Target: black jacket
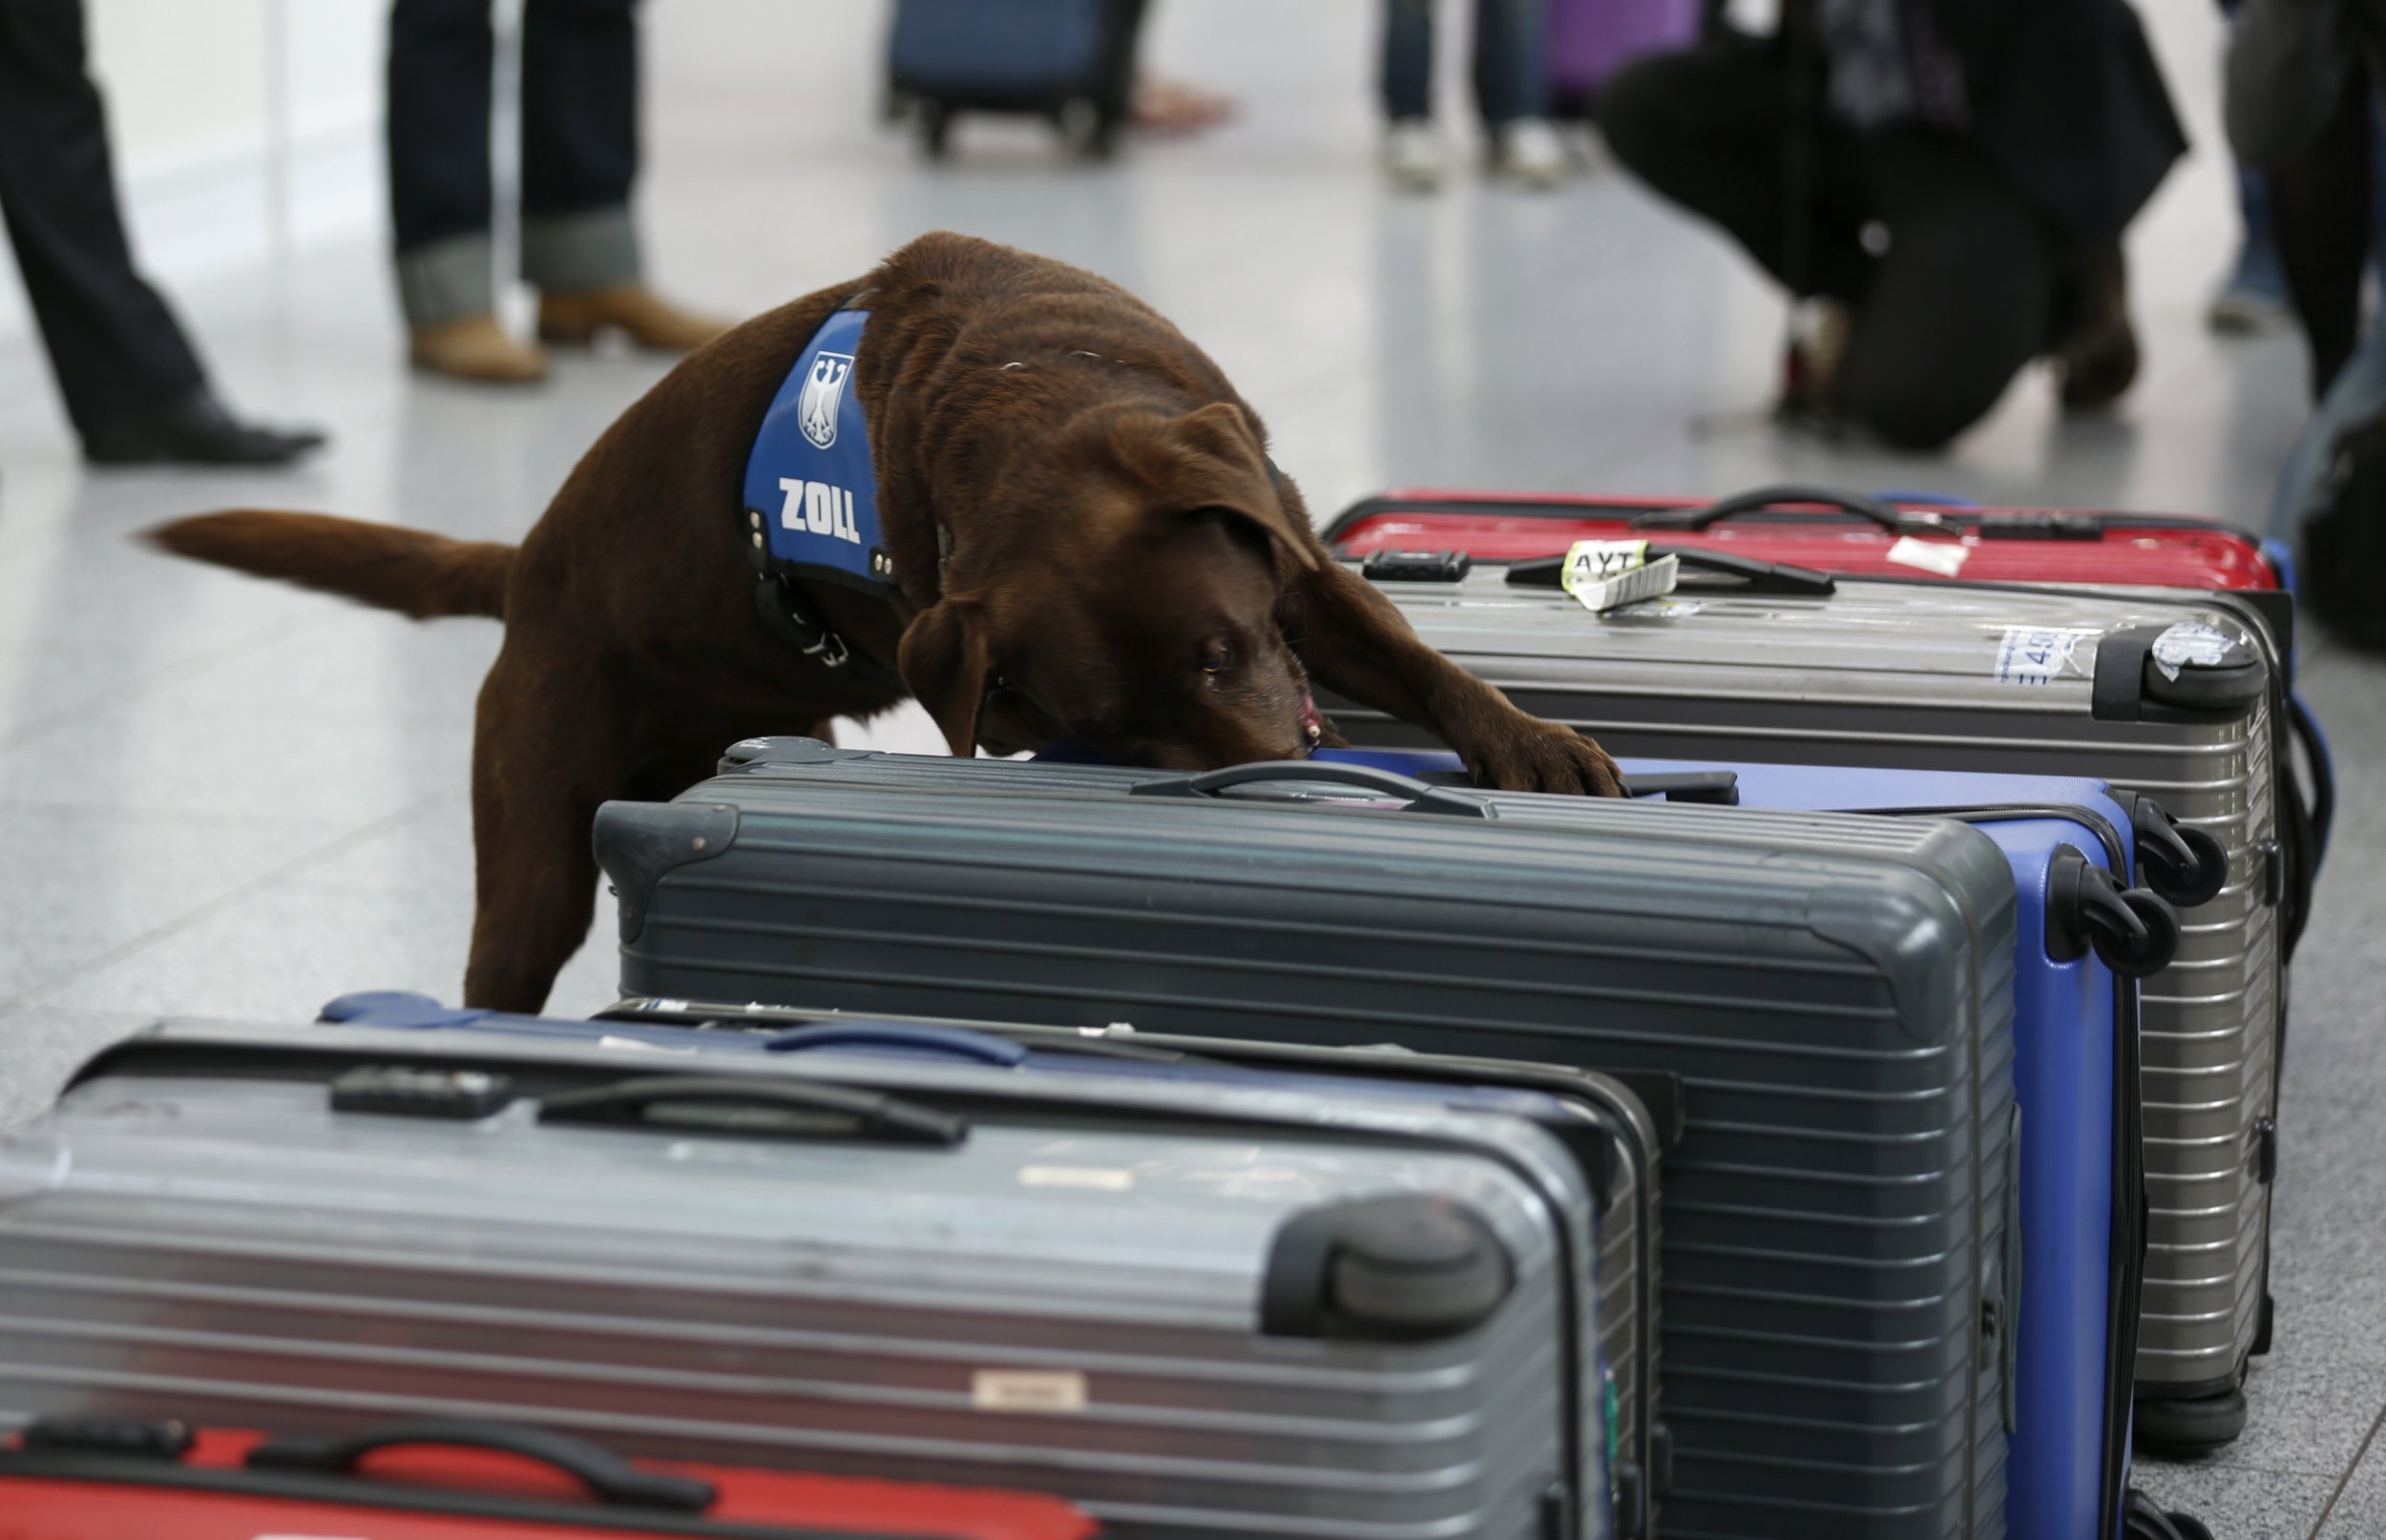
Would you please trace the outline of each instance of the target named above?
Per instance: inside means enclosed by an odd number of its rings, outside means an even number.
[[[2100,242],[2119,237],[2187,146],[2137,14],[2124,0],[1916,0],[1963,73],[1974,135],[2013,179],[2075,238]],[[1791,0],[1784,14],[1795,17],[1811,0]]]
[[[2349,90],[2360,89],[2365,52],[2376,78],[2386,79],[2386,0],[2247,0],[2232,37],[2226,71],[2226,121],[2232,149],[2244,164],[2271,171],[2292,164],[2315,141]]]

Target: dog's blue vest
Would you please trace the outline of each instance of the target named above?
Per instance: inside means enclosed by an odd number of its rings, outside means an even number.
[[[828,581],[876,593],[894,586],[893,561],[881,537],[874,473],[863,408],[852,384],[856,359],[869,311],[848,309],[833,313],[806,345],[773,398],[749,454],[743,489],[751,556],[759,566],[806,581]]]

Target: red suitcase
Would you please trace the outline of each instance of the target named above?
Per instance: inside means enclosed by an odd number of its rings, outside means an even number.
[[[0,1540],[256,1540],[264,1536],[337,1536],[344,1540],[562,1540],[670,1535],[765,1540],[1084,1540],[1099,1532],[1093,1519],[1056,1497],[621,1458],[599,1446],[530,1428],[444,1421],[393,1425],[355,1439],[273,1439],[244,1429],[184,1430],[178,1425],[38,1423],[0,1449]]]
[[[2184,517],[2031,509],[1977,509],[1924,498],[1892,501],[1810,486],[1760,489],[1708,505],[1687,500],[1403,489],[1365,499],[1339,515],[1324,533],[1328,543],[1349,557],[1379,551],[1461,550],[1481,560],[1499,561],[1561,554],[1578,539],[1650,538],[1673,548],[1706,549],[1852,575],[1957,577],[1969,581],[2093,584],[2262,592],[2290,588],[2292,578],[2284,548],[2211,521]]]

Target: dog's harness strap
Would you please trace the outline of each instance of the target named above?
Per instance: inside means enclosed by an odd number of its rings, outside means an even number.
[[[825,622],[799,583],[787,572],[762,572],[755,593],[758,612],[766,626],[799,652],[815,659],[825,668],[862,682],[889,686],[902,693],[906,689],[897,674],[855,651],[839,633]]]

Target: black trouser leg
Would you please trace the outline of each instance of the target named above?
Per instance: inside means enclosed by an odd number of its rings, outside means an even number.
[[[489,0],[395,0],[390,14],[386,122],[392,219],[396,247],[402,253],[461,236],[484,235],[491,229],[493,198],[490,142],[494,55]]]
[[[2359,343],[2363,280],[2371,238],[2370,213],[2371,94],[2366,72],[2357,72],[2317,139],[2299,161],[2269,170],[2273,223],[2290,297],[2309,343],[2312,392],[2315,400],[2322,395]]]
[[[1790,142],[1792,125],[1790,69],[1774,47],[1747,38],[1723,38],[1686,51],[1641,59],[1620,71],[1601,91],[1600,120],[1610,150],[1628,170],[1661,195],[1719,225],[1779,282],[1798,281],[1802,291],[1852,302],[1863,294],[1872,262],[1860,240],[1867,211],[1860,163],[1852,138],[1835,125],[1814,119],[1808,123],[1811,191],[1801,250],[1793,250]]]
[[[637,0],[529,0],[524,9],[521,90],[522,277],[549,292],[584,291],[638,281],[641,266],[628,205],[638,163]]]
[[[1857,421],[1901,447],[1936,448],[1984,416],[2020,370],[2045,348],[2062,270],[2062,246],[2053,224],[1969,140],[1929,130],[1884,134],[1865,146],[1867,182],[1890,239],[1857,312],[1841,404]]]
[[[136,272],[118,207],[102,100],[86,69],[85,20],[82,0],[7,0],[0,4],[0,205],[25,286],[71,418],[82,433],[172,404],[202,385],[205,373],[163,299]]]

